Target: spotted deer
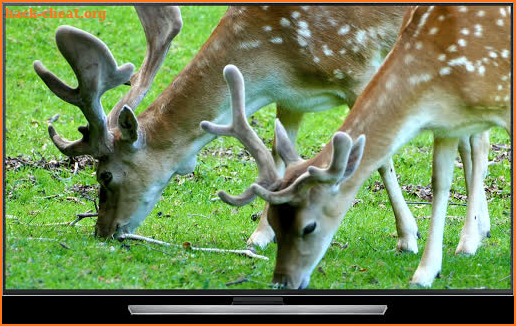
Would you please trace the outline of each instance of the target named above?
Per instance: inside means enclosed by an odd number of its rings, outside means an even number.
[[[456,253],[475,253],[483,238],[489,235],[490,223],[487,211],[483,184],[488,146],[488,130],[494,126],[501,126],[511,133],[511,58],[510,7],[416,6],[407,12],[395,45],[356,102],[347,118],[329,143],[313,159],[301,160],[280,121],[276,121],[276,150],[287,166],[283,177],[276,171],[273,157],[248,124],[245,117],[244,85],[243,76],[235,66],[227,66],[224,73],[233,97],[233,121],[228,127],[206,121],[201,123],[202,129],[217,135],[228,135],[238,138],[255,157],[260,176],[244,193],[251,201],[256,195],[268,202],[268,221],[275,233],[278,246],[273,282],[289,288],[302,289],[308,286],[311,273],[322,258],[359,189],[368,177],[381,166],[404,144],[423,130],[432,130],[434,137],[432,188],[434,192],[431,223],[428,238],[420,264],[411,280],[413,284],[428,287],[441,270],[444,224],[455,156],[460,137],[461,152],[471,151],[471,160],[465,162],[468,196],[467,214]],[[221,191],[221,197],[230,196]]]

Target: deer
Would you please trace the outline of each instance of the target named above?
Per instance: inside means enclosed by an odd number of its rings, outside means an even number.
[[[251,201],[258,196],[268,202],[267,219],[276,236],[277,246],[277,258],[272,281],[282,288],[303,289],[309,285],[311,274],[324,255],[360,187],[370,175],[392,157],[397,150],[425,129],[434,133],[432,179],[433,197],[430,229],[422,257],[410,283],[415,286],[430,287],[442,268],[443,232],[456,152],[460,142],[464,154],[470,153],[470,161],[465,161],[468,197],[466,217],[456,254],[474,254],[485,237],[489,236],[490,222],[486,207],[483,180],[487,162],[485,156],[489,148],[489,128],[496,126],[504,127],[511,135],[511,32],[510,7],[494,6],[416,6],[410,8],[405,16],[396,42],[383,63],[356,101],[348,116],[327,145],[315,156],[306,160],[301,159],[278,118],[275,123],[276,149],[286,166],[283,176],[277,172],[272,154],[248,124],[245,115],[245,93],[243,76],[236,66],[229,65],[223,71],[232,95],[232,121],[228,126],[205,121],[200,124],[202,129],[213,134],[236,137],[255,158],[259,173],[257,179],[245,192]],[[221,191],[220,197],[230,196]]]
[[[133,74],[134,67],[131,63],[118,67],[107,45],[89,33],[67,26],[60,27],[56,33],[56,44],[77,75],[79,86],[72,89],[36,60],[34,69],[52,92],[65,101],[80,108],[89,124],[78,129],[83,138],[71,142],[61,137],[51,124],[48,129],[50,137],[58,149],[66,156],[89,155],[99,160],[96,175],[100,186],[98,216],[94,234],[103,238],[118,237],[127,233],[133,233],[155,206],[163,190],[175,174],[183,175],[192,172],[196,164],[196,154],[215,136],[198,129],[201,120],[226,122],[230,114],[230,100],[220,71],[230,62],[238,66],[252,82],[246,95],[246,115],[250,115],[269,103],[277,102],[277,117],[282,121],[290,140],[294,142],[304,113],[328,109],[346,103],[351,107],[396,40],[406,7],[300,6],[266,6],[230,7],[200,51],[149,107],[136,117],[134,111],[149,89],[173,39],[181,30],[182,20],[179,8],[170,6],[158,7],[137,6],[136,11],[142,24],[148,44],[145,58],[138,72]],[[392,203],[399,237],[396,247],[399,251],[417,252],[418,228],[398,185],[392,161],[388,160],[379,170]],[[248,245],[263,247],[273,240],[274,233],[267,220],[265,208],[257,228],[248,241]],[[131,88],[106,116],[100,104],[100,97],[106,90],[128,83]],[[284,165],[278,153],[273,152],[278,171],[284,170]],[[330,44],[339,44],[340,48],[330,49]]]
[[[90,155],[98,159],[97,178],[100,185],[98,218],[95,229],[96,235],[106,238],[132,232],[140,225],[153,208],[164,188],[175,174],[183,175],[193,171],[198,151],[215,137],[198,130],[199,122],[206,119],[221,121],[228,119],[229,101],[220,72],[229,61],[237,64],[255,82],[247,97],[247,116],[273,101],[278,105],[277,115],[289,132],[289,136],[294,142],[304,113],[328,109],[346,103],[352,103],[370,78],[393,43],[406,7],[300,7],[268,6],[230,7],[220,23],[195,57],[151,105],[136,118],[134,111],[147,92],[166,55],[171,42],[181,29],[182,21],[179,7],[156,7],[136,6],[136,11],[144,30],[148,45],[145,59],[138,73],[133,74],[134,67],[131,63],[118,67],[109,49],[102,41],[88,33],[69,26],[61,26],[56,33],[56,43],[77,76],[79,86],[75,89],[65,84],[38,61],[34,63],[35,71],[54,94],[66,102],[79,107],[89,123],[79,128],[82,139],[69,141],[61,137],[51,124],[48,129],[50,137],[58,149],[66,156]],[[399,249],[417,252],[417,226],[402,197],[396,178],[383,171],[392,171],[392,162],[388,162],[387,167],[380,170],[390,195],[398,199],[395,211],[400,229]],[[123,84],[131,85],[130,90],[106,116],[100,103],[102,93]],[[257,229],[250,238],[249,243],[264,246],[274,238],[266,219],[262,218]],[[327,45],[337,38],[345,38],[352,34],[338,51],[330,51]],[[254,56],[265,61],[278,63],[268,69],[259,69]],[[283,162],[275,152],[276,163],[281,170]],[[311,103],[297,99],[310,99]]]

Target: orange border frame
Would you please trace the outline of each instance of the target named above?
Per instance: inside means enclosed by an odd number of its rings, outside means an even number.
[[[368,0],[325,0],[326,3],[331,2],[340,3],[344,2],[363,3],[399,3],[401,2],[414,3],[406,0],[395,1],[383,0],[366,1]],[[228,0],[224,1],[218,0],[180,0],[181,3],[218,3],[222,4],[241,3],[240,1],[234,0]],[[269,0],[265,1],[255,0],[245,0],[246,3],[278,2],[287,3],[302,3],[313,4],[314,2],[303,0]],[[133,0],[129,2],[140,3],[150,2],[157,3],[169,3],[174,1],[172,0]],[[484,3],[493,2],[500,3],[515,4],[515,1],[492,1],[470,0],[467,3]],[[68,0],[40,0],[35,2],[42,4],[47,3],[68,3],[73,2]],[[442,1],[418,0],[417,3],[434,3],[438,2],[455,4],[458,2]],[[8,1],[0,0],[1,5],[3,2],[16,3],[26,3],[32,1],[14,0]],[[3,127],[3,102],[0,105],[0,123]],[[103,2],[107,3],[128,2],[119,0],[105,1],[95,1],[95,3],[102,4]],[[3,78],[0,78],[0,97],[3,101]],[[74,0],[73,3],[92,3],[92,0]],[[248,324],[258,326],[278,326],[282,324]],[[0,75],[3,76],[4,68],[4,63],[2,59],[0,66]],[[209,325],[211,324],[176,324],[179,325],[192,326]],[[514,84],[513,87],[513,118],[516,112],[514,102]],[[0,173],[0,185],[3,191],[3,173]],[[2,312],[3,304],[0,310],[0,324],[3,325]],[[0,154],[3,154],[3,145],[4,139],[2,138],[0,149]],[[513,35],[516,35],[516,25],[513,19]],[[0,24],[0,33],[3,41],[3,24]],[[0,244],[0,255],[3,255],[3,240]],[[513,61],[513,79],[516,71],[516,66]],[[358,326],[369,326],[375,324],[354,324]],[[0,49],[0,55],[3,59],[3,45]],[[3,213],[3,199],[0,203],[0,209]],[[516,214],[516,210],[513,204],[513,219]],[[3,271],[0,275],[0,282],[3,282]],[[3,224],[0,224],[0,229],[3,235]],[[516,246],[513,238],[513,254]],[[303,326],[318,325],[316,324],[303,324]],[[383,324],[386,326],[399,325],[397,324]],[[514,38],[513,40],[513,59],[514,57]],[[516,130],[513,123],[513,135]],[[334,324],[337,325],[354,325],[352,324]],[[2,296],[0,296],[0,305],[2,302]],[[514,269],[513,271],[513,285],[514,283]],[[144,325],[155,325],[153,324],[141,324]],[[429,326],[436,324],[425,324]],[[514,193],[514,183],[513,185],[513,195]],[[102,325],[100,324],[92,324],[92,325]],[[516,311],[515,313],[515,321],[516,319]]]

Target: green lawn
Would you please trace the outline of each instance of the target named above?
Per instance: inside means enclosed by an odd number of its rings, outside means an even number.
[[[159,203],[137,232],[142,235],[173,243],[170,248],[128,241],[121,243],[115,240],[101,241],[93,237],[94,219],[85,219],[76,227],[47,224],[73,221],[76,215],[95,208],[90,198],[95,198],[97,186],[92,165],[88,164],[69,180],[62,180],[72,176],[73,163],[55,148],[47,134],[47,120],[58,112],[61,116],[55,126],[68,139],[78,139],[77,127],[87,122],[78,109],[61,101],[49,91],[33,70],[32,63],[38,59],[58,76],[73,85],[75,76],[56,48],[53,37],[57,26],[67,24],[83,29],[101,38],[110,48],[119,64],[132,61],[138,68],[145,53],[145,39],[133,7],[59,7],[63,10],[107,10],[106,19],[6,19],[6,122],[5,155],[9,158],[6,173],[5,206],[5,283],[7,289],[228,289],[269,288],[275,261],[276,245],[272,244],[257,253],[270,257],[269,262],[231,254],[205,253],[183,249],[182,243],[189,242],[198,247],[242,249],[257,223],[250,217],[263,209],[263,201],[258,200],[242,208],[234,208],[214,199],[221,188],[233,193],[246,189],[258,173],[235,139],[216,139],[202,150],[194,173],[184,177],[176,176],[165,190]],[[312,276],[310,289],[409,289],[409,281],[419,262],[428,232],[431,205],[410,205],[422,234],[417,255],[395,253],[396,232],[393,214],[385,190],[376,191],[380,178],[375,172],[356,195],[359,201],[347,214],[330,248]],[[490,154],[491,165],[486,181],[493,234],[472,257],[454,255],[466,211],[465,206],[449,206],[444,237],[444,258],[441,278],[434,280],[433,289],[461,289],[472,288],[509,289],[511,285],[511,162],[502,156],[504,150],[494,149]],[[184,28],[175,40],[150,92],[136,111],[140,113],[192,58],[210,34],[227,7],[182,7]],[[426,186],[431,182],[432,134],[424,133],[403,148],[394,158],[401,185]],[[341,107],[325,112],[306,115],[299,136],[298,149],[303,156],[312,156],[326,143],[348,113],[348,108]],[[257,131],[271,146],[275,107],[271,105],[254,114]],[[462,170],[456,167],[453,188],[458,198],[453,202],[464,203],[465,186]],[[105,94],[102,100],[106,109],[111,108],[127,89],[122,86]],[[491,143],[511,145],[506,132],[495,128],[491,137]],[[421,201],[415,194],[405,192],[407,201]],[[244,277],[249,280],[240,284],[225,285]],[[13,10],[26,10],[27,7],[8,7]]]

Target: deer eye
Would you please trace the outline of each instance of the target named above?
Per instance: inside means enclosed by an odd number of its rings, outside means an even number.
[[[113,177],[111,172],[107,171],[104,171],[100,173],[100,180],[102,184],[107,185],[111,181]]]
[[[316,222],[315,222],[308,224],[303,230],[303,236],[304,236],[311,233],[315,230],[316,226]]]

